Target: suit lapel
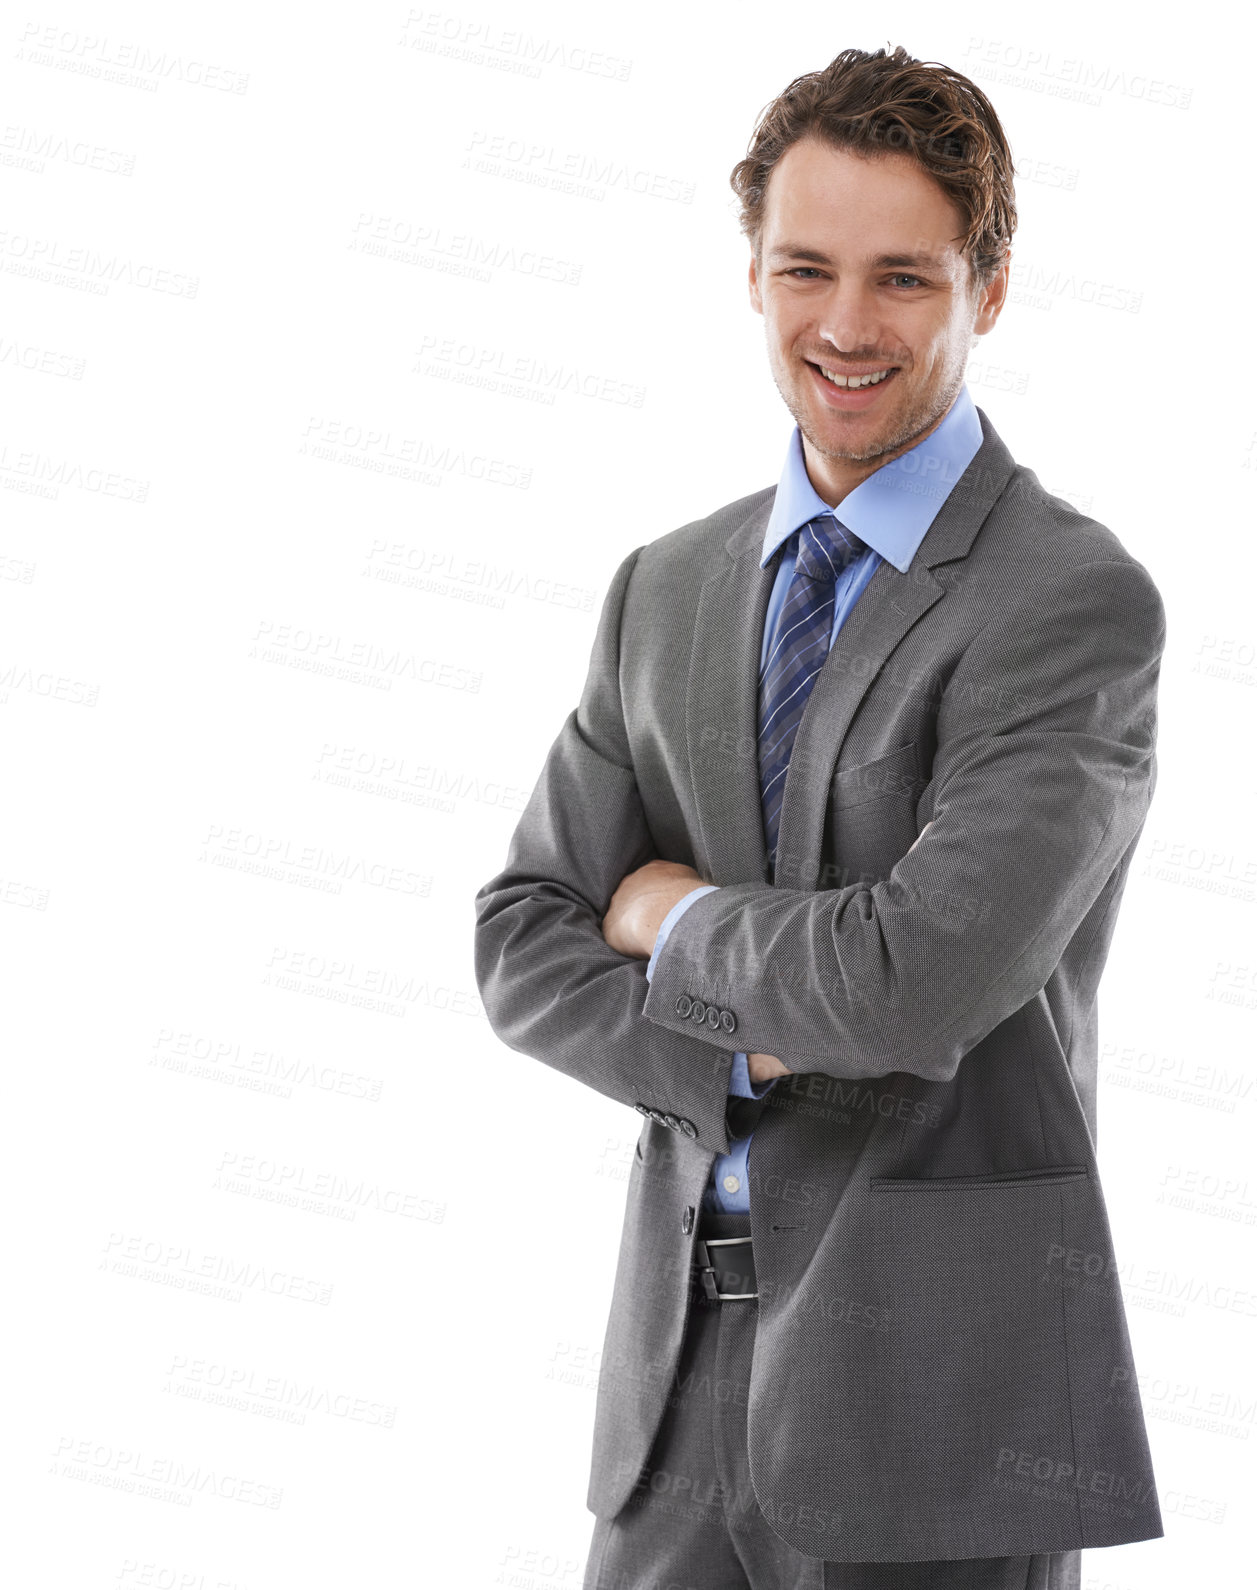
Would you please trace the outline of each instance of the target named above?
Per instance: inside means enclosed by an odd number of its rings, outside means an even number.
[[[916,620],[947,592],[929,569],[914,562],[905,576],[888,562],[881,562],[843,624],[807,701],[791,754],[783,795],[778,841],[777,874],[784,888],[813,889],[819,873],[824,822],[831,782],[839,750],[862,697],[894,649]]]
[[[762,633],[777,560],[761,571],[758,561],[773,499],[771,494],[730,536],[725,546],[729,556],[720,555],[701,590],[695,620],[687,692],[687,732],[691,775],[708,875],[717,884],[768,880],[759,778],[758,739],[759,665]]]
[[[776,558],[762,571],[758,563],[773,499],[770,494],[728,537],[726,551],[700,589],[687,687],[687,733],[692,782],[708,876],[719,885],[768,879],[758,767],[759,658],[767,605],[776,574]],[[980,526],[1014,471],[1014,461],[983,412],[977,409],[985,440],[936,516],[905,574],[883,560],[842,626],[807,703],[792,753],[783,796],[778,851],[783,887],[812,889],[818,876],[829,790],[841,745],[865,692],[906,633],[949,589],[931,573],[934,566],[966,556]],[[789,857],[789,876],[783,872],[782,857]]]

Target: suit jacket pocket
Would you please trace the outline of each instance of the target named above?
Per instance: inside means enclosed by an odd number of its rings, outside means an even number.
[[[923,1193],[940,1193],[1005,1188],[1053,1186],[1086,1179],[1089,1173],[1086,1166],[1062,1165],[984,1174],[926,1178],[906,1178],[875,1176],[869,1178],[870,1191],[906,1190]]]
[[[756,1357],[748,1414],[749,1463],[757,1496],[808,1504],[838,1520],[844,1560],[888,1560],[887,1543],[947,1541],[951,1557],[1008,1550],[1010,1538],[1047,1552],[1073,1548],[1086,1527],[1100,1536],[1113,1519],[1081,1511],[1074,1478],[1101,1469],[1142,1485],[1146,1473],[1135,1447],[1114,1443],[1114,1411],[1103,1402],[1114,1367],[1128,1366],[1119,1292],[1112,1281],[1084,1290],[1068,1286],[1060,1255],[1074,1251],[1098,1255],[1111,1276],[1113,1260],[1097,1179],[1082,1165],[1050,1165],[985,1177],[871,1178],[872,1191],[851,1200],[846,1234],[818,1251],[794,1288],[765,1289],[768,1262],[760,1263],[761,1312],[769,1308],[775,1353]],[[1047,1483],[1025,1484],[1016,1471],[1024,1453],[1051,1472]],[[798,1527],[780,1531],[799,1551],[824,1552]],[[920,1518],[905,1525],[904,1496],[929,1499]]]
[[[916,810],[922,786],[918,773],[918,753],[915,743],[907,743],[878,758],[855,767],[840,769],[831,780],[824,830],[822,887],[840,887],[859,882],[869,883],[885,879],[918,837]]]
[[[917,748],[915,742],[908,742],[873,760],[855,767],[841,769],[833,776],[830,797],[831,810],[845,809],[890,795],[896,795],[915,800],[920,791],[921,781],[917,776]]]

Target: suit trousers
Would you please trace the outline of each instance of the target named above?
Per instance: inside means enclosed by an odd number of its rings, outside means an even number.
[[[898,1563],[854,1563],[803,1555],[776,1533],[762,1513],[752,1489],[747,1454],[747,1401],[758,1305],[756,1300],[713,1302],[694,1284],[681,1358],[648,1462],[627,1503],[615,1517],[596,1519],[585,1571],[584,1590],[1080,1590],[1081,1551],[1013,1557]],[[704,1213],[699,1234],[703,1238],[750,1235],[749,1216]],[[826,1519],[818,1518],[818,1553],[823,1552]]]

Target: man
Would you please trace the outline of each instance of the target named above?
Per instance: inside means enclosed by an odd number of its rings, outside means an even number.
[[[501,872],[477,894],[476,976],[499,1037],[643,1114],[601,1367],[589,1504],[596,1516],[586,1587],[788,1590],[1060,1590],[1080,1584],[1080,1550],[1163,1534],[1096,1160],[1096,994],[1128,868],[1155,788],[1156,689],[1165,618],[1154,582],[1112,532],[1048,493],[1009,453],[962,383],[967,354],[1002,312],[1014,218],[1011,155],[992,107],[967,78],[895,51],[846,51],[770,105],[732,178],[751,248],[750,301],[764,318],[772,375],[796,423],[779,483],[636,548],[610,582],[582,698],[556,738]]]

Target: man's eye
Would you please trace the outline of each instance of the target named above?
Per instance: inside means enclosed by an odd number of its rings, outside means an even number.
[[[787,273],[799,279],[809,280],[818,278],[821,273],[816,267],[793,267]],[[917,286],[924,285],[922,279],[907,273],[898,273],[890,279],[892,283],[898,285]]]

